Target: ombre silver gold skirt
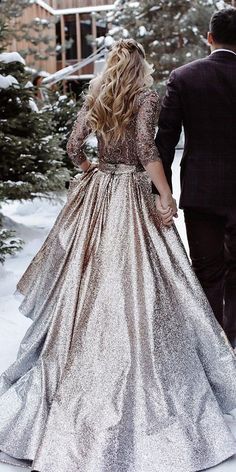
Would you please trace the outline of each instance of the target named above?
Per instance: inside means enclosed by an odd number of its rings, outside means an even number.
[[[175,227],[170,229],[162,227],[156,212],[149,179],[143,170],[132,166],[101,163],[99,167],[72,180],[67,201],[47,239],[19,282],[18,289],[25,296],[20,310],[33,321],[20,346],[17,360],[0,378],[0,457],[2,461],[19,464],[40,472],[193,472],[208,468],[236,453],[236,443],[223,415],[236,407],[236,366],[235,355],[217,322],[189,264],[188,259]]]

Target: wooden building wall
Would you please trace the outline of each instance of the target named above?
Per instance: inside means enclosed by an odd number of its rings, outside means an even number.
[[[50,6],[56,9],[75,8],[91,6],[103,5],[112,4],[114,3],[114,0],[45,0]]]
[[[22,24],[27,24],[31,22],[35,18],[45,19],[50,20],[54,19],[54,16],[37,4],[32,5],[24,10],[21,18],[16,20]],[[50,73],[55,72],[56,68],[56,55],[49,56],[47,60],[37,60],[36,63],[34,57],[29,55],[26,59],[27,65],[32,66],[35,62],[35,67],[40,70],[45,70]],[[12,43],[9,47],[9,51],[17,51],[19,52],[28,49],[29,44],[26,40],[17,41],[13,39]],[[52,24],[52,27],[48,30],[47,34],[53,37],[51,44],[55,48],[56,40],[56,33],[55,24]],[[47,46],[42,44],[40,46],[42,54]],[[37,35],[37,33],[32,31],[30,32],[31,36]]]
[[[28,56],[26,58],[27,65],[33,66],[39,70],[43,70],[52,73],[68,65],[75,63],[88,56],[96,48],[95,41],[93,46],[89,47],[85,44],[87,40],[86,37],[89,36],[95,39],[98,35],[104,35],[103,30],[99,29],[98,20],[99,15],[105,17],[106,12],[94,14],[86,11],[70,14],[66,14],[66,9],[73,8],[88,7],[104,5],[111,5],[115,2],[111,0],[44,0],[49,6],[56,10],[63,9],[63,13],[56,17],[40,5],[35,4],[23,10],[22,17],[17,20],[24,24],[29,24],[35,18],[46,19],[55,21],[52,27],[47,34],[53,37],[52,41],[52,45],[55,49],[56,44],[62,44],[64,47],[61,54],[49,56],[47,60],[35,60],[34,57]],[[68,34],[68,29],[72,23],[69,22],[73,22],[74,33],[73,44],[73,55],[65,47]],[[10,51],[21,51],[28,48],[29,44],[25,40],[17,41],[13,40],[9,48]],[[93,65],[89,65],[79,72],[82,74],[89,74],[93,73]],[[40,45],[43,51],[46,46]],[[86,23],[89,30],[86,31]],[[56,19],[58,20],[56,25]]]

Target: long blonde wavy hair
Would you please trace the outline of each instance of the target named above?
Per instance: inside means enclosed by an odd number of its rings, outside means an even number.
[[[151,75],[153,72],[153,67],[146,62],[145,52],[141,44],[132,39],[121,39],[113,44],[107,58],[105,70],[101,75],[91,81],[87,96],[88,111],[87,116],[87,121],[92,130],[103,138],[106,145],[112,140],[113,144],[123,137],[123,133],[135,109],[135,99],[138,92],[152,85],[153,80]]]

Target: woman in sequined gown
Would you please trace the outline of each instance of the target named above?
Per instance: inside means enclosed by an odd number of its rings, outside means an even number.
[[[158,95],[147,87],[150,77],[142,48],[131,39],[116,43],[109,54],[106,69],[82,107],[68,144],[69,156],[84,172],[72,181],[67,201],[47,239],[19,282],[18,289],[25,296],[20,310],[33,321],[20,346],[17,359],[2,375],[0,381],[0,457],[2,461],[23,465],[40,472],[194,472],[213,466],[236,453],[236,443],[223,415],[236,407],[236,363],[234,353],[216,320],[193,272],[175,227],[165,227],[159,219],[151,191],[151,178],[160,192],[161,203],[168,213],[165,221],[170,224],[175,205],[166,182],[161,162],[154,141],[154,131],[159,109]],[[83,151],[83,145],[92,128],[98,131],[99,165],[95,167],[90,165]],[[110,113],[110,122],[105,119]]]

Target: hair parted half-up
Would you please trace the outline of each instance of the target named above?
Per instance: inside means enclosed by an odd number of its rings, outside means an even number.
[[[121,39],[113,44],[107,58],[106,67],[103,73],[98,77],[91,81],[87,97],[88,110],[87,117],[87,121],[92,130],[103,138],[106,145],[111,141],[116,142],[121,138],[126,127],[134,111],[136,94],[141,90],[152,85],[153,80],[151,75],[153,71],[153,67],[146,62],[144,48],[139,43],[132,39]]]

